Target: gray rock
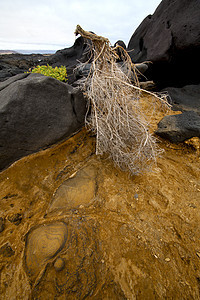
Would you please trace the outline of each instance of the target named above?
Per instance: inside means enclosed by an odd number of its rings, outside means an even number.
[[[0,55],[0,81],[3,81],[20,73],[24,73],[26,71],[38,65],[44,65],[48,64],[54,67],[63,65],[66,66],[67,70],[68,83],[71,84],[76,80],[73,71],[74,69],[80,61],[83,62],[89,61],[91,59],[90,42],[82,37],[78,37],[75,41],[74,45],[70,47],[59,50],[53,55],[47,56],[40,54],[36,54],[26,55],[17,53],[13,54]]]
[[[91,68],[91,64],[85,64],[77,66],[74,70],[74,75],[76,79],[77,80],[82,77],[85,76],[83,77],[87,77],[89,74]]]
[[[156,134],[162,137],[163,138],[167,139],[174,143],[182,142],[193,137],[200,137],[200,116],[196,113],[192,111],[188,111],[178,115],[174,115],[166,116],[159,122],[158,127]]]
[[[136,69],[138,73],[138,75],[143,74],[147,71],[148,67],[148,64],[146,63],[139,63],[141,64],[138,63],[136,64],[135,65]]]
[[[140,82],[140,88],[141,88],[145,90],[151,91],[155,89],[156,87],[155,83],[152,81],[143,81],[145,82]]]
[[[31,74],[22,78],[18,74],[16,78],[10,79],[2,83],[0,87],[0,169],[5,168],[18,159],[22,157],[47,147],[59,141],[67,138],[73,134],[83,126],[86,112],[86,102],[81,91],[77,88],[73,88],[67,84],[61,82],[55,79],[38,74]]]
[[[181,88],[169,87],[165,88],[162,92],[166,91],[168,93],[173,105],[174,109],[184,111],[190,111],[192,110],[200,114],[200,84],[198,85],[188,85]]]
[[[0,82],[0,91],[7,87],[8,86],[16,81],[20,80],[27,77],[28,75],[27,73],[24,73],[20,74],[13,76],[6,80],[2,82]]]

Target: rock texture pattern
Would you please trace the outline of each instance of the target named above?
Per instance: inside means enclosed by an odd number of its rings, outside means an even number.
[[[1,83],[0,88],[0,169],[7,167],[13,162],[21,157],[37,151],[70,136],[83,126],[84,123],[86,110],[86,102],[80,89],[74,89],[70,86],[55,79],[38,74],[19,74],[19,75]]]
[[[41,271],[44,271],[48,260],[52,259],[58,253],[59,253],[64,246],[67,239],[68,234],[67,225],[62,222],[57,223],[45,224],[40,226],[36,228],[32,228],[32,230],[28,233],[26,241],[25,261],[25,265],[27,272],[31,278],[31,280],[37,280],[37,276],[39,275]]]

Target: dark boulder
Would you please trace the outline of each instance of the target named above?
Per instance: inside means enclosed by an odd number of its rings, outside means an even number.
[[[76,39],[74,44],[72,47],[59,50],[54,54],[50,56],[48,60],[51,65],[54,66],[59,66],[64,65],[67,67],[77,65],[78,61],[79,60],[84,61],[88,59],[89,50],[90,50],[87,40],[86,40],[82,37],[80,37]]]
[[[193,137],[199,137],[200,139],[200,116],[196,113],[192,111],[187,111],[189,112],[183,112],[182,114],[166,116],[159,122],[158,127],[156,134],[163,138],[167,139],[173,143],[177,143],[182,142]]]
[[[91,58],[90,43],[87,39],[85,39],[82,37],[78,37],[75,41],[74,45],[72,47],[59,50],[53,55],[48,58],[48,63],[54,67],[63,65],[66,66],[67,70],[68,78],[68,83],[70,84],[74,82],[76,80],[73,73],[74,69],[77,65],[80,62],[84,62],[88,61],[89,62]]]
[[[200,0],[163,0],[157,8],[153,15],[147,16],[136,30],[129,41],[128,48],[131,58],[135,62],[142,62],[147,60],[153,62],[149,71],[149,79],[159,82],[161,87],[172,86],[182,86],[188,84],[195,84],[200,82],[200,78],[197,72],[194,71],[200,69],[200,58],[199,54],[200,50]]]
[[[187,85],[181,88],[171,87],[165,88],[162,92],[167,92],[171,101],[173,105],[173,109],[177,110],[186,111],[194,111],[200,115],[200,84],[198,85]]]
[[[118,40],[114,45],[115,48],[117,45],[125,49],[126,51],[126,45],[122,40]]]
[[[118,58],[117,62],[119,62],[123,61],[123,50],[120,48],[121,47],[126,50],[126,46],[124,42],[122,40],[118,40],[114,45],[114,47],[121,46],[118,48],[115,50],[119,58]]]
[[[2,90],[16,81],[20,80],[27,77],[29,75],[26,73],[23,73],[13,76],[6,80],[0,83],[0,91]]]
[[[55,79],[38,74],[20,74],[0,84],[0,169],[5,168],[18,159],[26,155],[30,154],[66,138],[70,136],[83,126],[86,112],[86,102],[81,91],[77,88],[75,89],[70,86]]]

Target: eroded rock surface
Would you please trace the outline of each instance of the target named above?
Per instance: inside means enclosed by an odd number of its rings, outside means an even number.
[[[82,206],[86,206],[91,203],[96,194],[97,186],[96,178],[97,172],[94,166],[90,165],[92,166],[87,166],[82,169],[75,174],[74,174],[73,178],[70,178],[62,183],[60,187],[57,190],[52,200],[52,202],[48,210],[50,212],[55,210],[60,209],[64,212],[69,209],[74,209],[81,205]]]
[[[104,157],[94,156],[95,138],[82,130],[78,134],[61,144],[21,159],[9,168],[0,173],[0,216],[5,222],[5,228],[0,235],[0,262],[1,276],[0,287],[2,299],[11,299],[126,299],[199,299],[200,257],[199,225],[200,162],[198,156],[189,146],[173,145],[159,141],[159,145],[166,151],[158,158],[157,164],[151,173],[141,174],[137,176],[131,176],[115,167],[112,162]],[[74,209],[66,209],[62,207],[48,213],[55,192],[63,183],[75,178],[92,166],[96,169],[89,174],[89,179],[96,182],[97,187],[95,196],[90,203],[81,204]],[[19,212],[24,216],[18,227],[7,218]],[[75,188],[79,190],[79,179]],[[81,203],[81,193],[77,202]],[[27,254],[29,258],[28,265],[26,260]],[[80,175],[80,188],[82,183]]]
[[[68,238],[62,250],[58,254],[53,261],[49,259],[55,251],[50,250],[51,256],[47,257],[46,254],[46,248],[50,248],[45,243],[40,249],[36,248],[39,260],[37,264],[36,268],[41,270],[42,264],[46,263],[46,271],[40,277],[37,285],[34,289],[34,298],[40,297],[44,299],[58,295],[67,295],[67,299],[82,299],[88,296],[92,296],[97,293],[102,283],[99,279],[105,277],[106,271],[104,264],[102,264],[102,254],[99,245],[97,231],[98,233],[98,224],[89,218],[80,220],[80,219],[65,218],[68,224],[67,226],[68,230]],[[51,240],[47,242],[53,246],[53,242],[56,241],[56,247],[62,243],[59,237],[57,242],[56,240],[57,234],[62,234],[62,228],[57,228],[55,233],[53,235],[50,229],[53,224],[46,228],[45,235],[45,240],[42,236],[44,242],[47,241],[46,236]],[[31,255],[28,256],[34,257],[34,247],[32,247]],[[59,261],[62,262],[62,266],[60,267]],[[41,226],[38,230],[43,230]],[[43,248],[45,246],[45,256]],[[35,231],[35,238],[40,232],[36,235]],[[31,236],[31,240],[33,241],[33,237]],[[40,237],[38,237],[38,241],[40,241]],[[52,249],[55,250],[55,245]]]
[[[63,222],[56,223],[46,224],[41,225],[36,228],[33,228],[28,234],[26,239],[25,258],[25,265],[27,272],[31,279],[31,281],[36,280],[37,276],[43,271],[48,261],[54,257],[64,246],[67,239],[68,235],[67,225]]]

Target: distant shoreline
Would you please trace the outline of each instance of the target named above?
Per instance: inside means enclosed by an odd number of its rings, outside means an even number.
[[[0,55],[9,54],[28,54],[26,55],[33,54],[40,54],[45,55],[45,54],[49,55],[50,53],[50,55],[55,53],[58,50],[40,50],[42,49],[38,50],[23,50],[19,49],[21,50],[0,50]]]
[[[0,55],[9,54],[17,54],[18,52],[10,50],[0,50]]]

